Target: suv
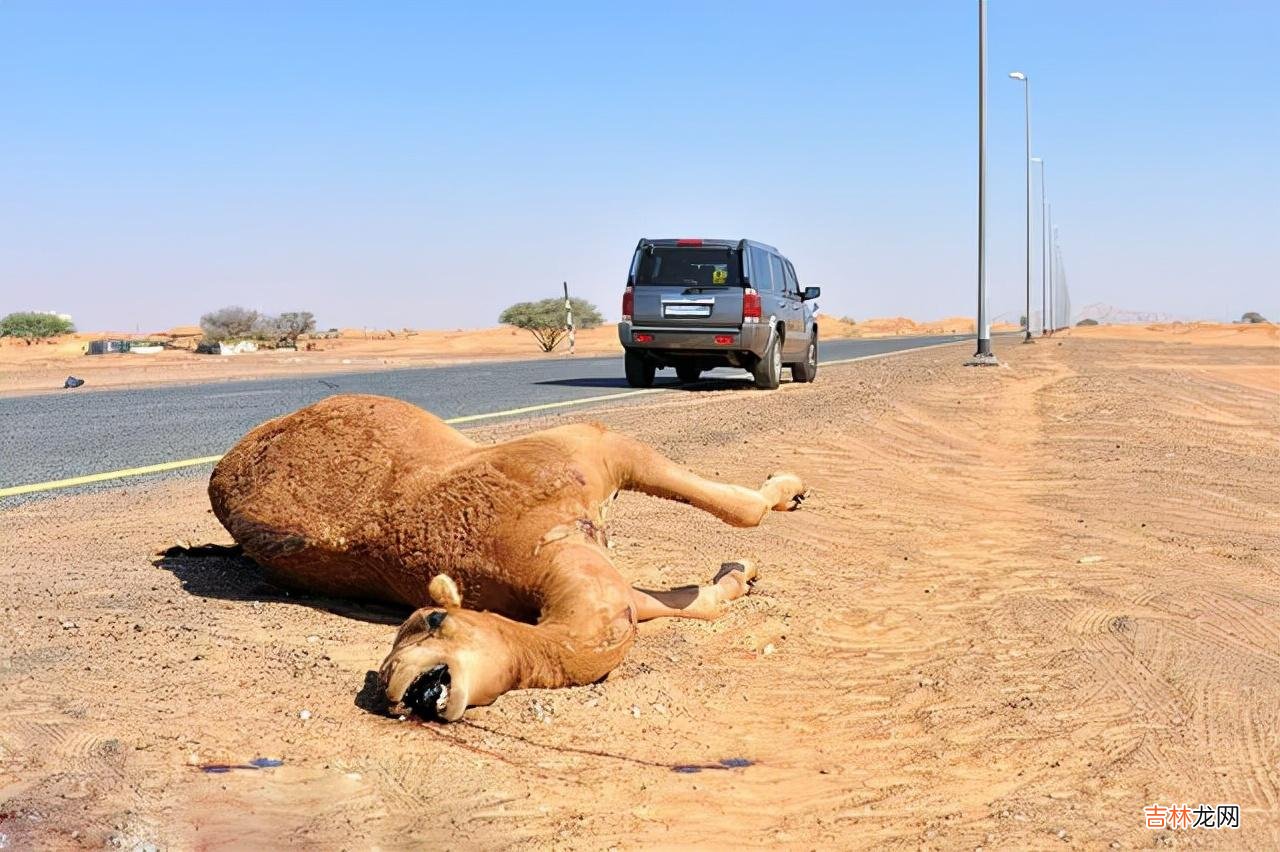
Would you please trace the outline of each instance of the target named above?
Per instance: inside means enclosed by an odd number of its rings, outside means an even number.
[[[773,389],[779,386],[782,366],[789,366],[794,382],[811,382],[816,378],[818,331],[813,302],[820,294],[820,287],[801,288],[791,263],[773,247],[749,240],[641,239],[634,254],[623,299],[619,336],[625,351],[625,373],[631,387],[651,387],[657,368],[674,367],[681,382],[695,382],[704,370],[729,365],[751,370],[758,388]]]

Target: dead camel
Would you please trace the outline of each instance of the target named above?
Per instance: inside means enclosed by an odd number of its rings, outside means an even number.
[[[756,569],[747,561],[726,564],[711,585],[655,592],[633,589],[610,561],[605,534],[607,513],[621,488],[695,505],[734,526],[756,526],[768,511],[796,509],[804,496],[803,482],[792,474],[774,474],[758,490],[714,482],[682,469],[649,447],[594,424],[560,426],[496,445],[478,445],[426,411],[399,400],[369,395],[340,395],[270,421],[249,432],[216,466],[208,488],[214,512],[245,552],[265,568],[274,581],[312,593],[409,605],[417,610],[400,628],[380,673],[391,711],[457,721],[469,706],[488,704],[510,689],[588,684],[602,678],[620,662],[634,640],[636,622],[659,617],[716,618],[730,601],[746,593]]]

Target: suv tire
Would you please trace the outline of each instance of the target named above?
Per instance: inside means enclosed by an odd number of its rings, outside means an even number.
[[[702,369],[695,365],[682,365],[676,367],[677,376],[680,382],[687,384],[695,382],[699,380],[702,373]]]
[[[817,357],[818,351],[817,335],[813,333],[810,337],[806,351],[806,358],[804,362],[790,364],[793,382],[810,383],[814,381],[817,375],[818,363]]]
[[[782,364],[781,359],[781,341],[779,336],[776,332],[770,336],[770,342],[764,354],[759,360],[752,371],[756,388],[772,390],[779,387]]]
[[[625,354],[624,363],[626,379],[629,386],[635,388],[648,388],[653,385],[656,369],[656,365],[641,354],[628,350]]]

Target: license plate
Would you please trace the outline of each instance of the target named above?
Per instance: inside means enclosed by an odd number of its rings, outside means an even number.
[[[700,318],[710,317],[711,313],[711,306],[704,304],[668,304],[664,306],[664,316],[670,318],[685,318],[689,317]]]

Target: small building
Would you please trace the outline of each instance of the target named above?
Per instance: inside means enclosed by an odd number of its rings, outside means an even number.
[[[87,354],[92,355],[99,355],[115,353],[124,353],[130,350],[131,342],[123,339],[101,339],[90,341],[88,345]]]

